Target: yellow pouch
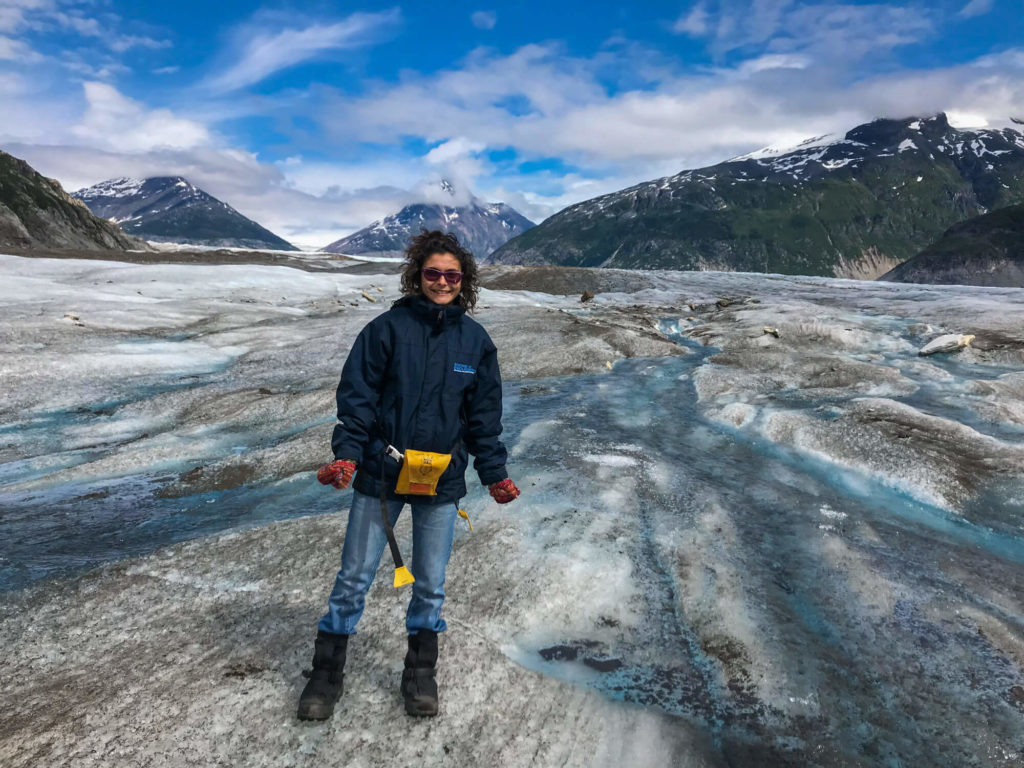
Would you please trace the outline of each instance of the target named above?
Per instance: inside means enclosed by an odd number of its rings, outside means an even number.
[[[396,493],[403,494],[436,495],[436,489],[438,481],[448,466],[451,460],[451,454],[445,454],[410,450],[405,450],[396,486]]]

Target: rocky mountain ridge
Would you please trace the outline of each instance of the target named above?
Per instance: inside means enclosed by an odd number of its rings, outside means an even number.
[[[325,247],[325,251],[342,254],[373,254],[387,256],[401,255],[410,237],[419,233],[421,229],[437,229],[454,232],[462,243],[478,258],[484,258],[509,240],[535,225],[510,206],[503,203],[488,203],[472,198],[464,205],[454,205],[455,188],[447,180],[441,180],[440,189],[453,197],[453,204],[424,202],[407,205],[399,211]]]
[[[686,171],[573,205],[500,247],[488,260],[494,263],[769,272],[874,279],[917,253],[955,223],[1019,201],[1024,194],[1024,134],[1017,128],[970,130],[953,128],[943,113],[929,118],[881,119],[857,127],[841,136],[820,136],[788,149],[768,148],[706,168]]]
[[[44,248],[98,250],[107,249],[122,250],[147,248],[144,242],[127,235],[115,225],[93,215],[86,206],[68,194],[57,181],[41,175],[26,162],[0,150],[0,245],[16,248]]]

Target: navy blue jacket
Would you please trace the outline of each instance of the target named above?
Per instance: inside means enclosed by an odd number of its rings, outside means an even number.
[[[361,493],[379,496],[382,462],[389,498],[409,501],[456,502],[466,494],[465,473],[468,463],[467,450],[475,456],[474,467],[484,486],[506,479],[507,452],[499,437],[502,430],[501,384],[496,347],[483,327],[467,316],[460,305],[437,305],[420,294],[402,297],[391,309],[372,320],[358,335],[344,365],[337,393],[338,422],[333,432],[332,447],[336,459],[355,459],[358,468],[352,486]],[[394,493],[399,464],[383,454],[388,442],[400,451],[408,449],[454,454],[438,484],[436,497],[401,495]]]

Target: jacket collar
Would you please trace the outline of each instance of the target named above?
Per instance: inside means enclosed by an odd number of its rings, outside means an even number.
[[[465,308],[456,304],[439,305],[432,302],[422,294],[414,294],[400,298],[396,305],[409,307],[417,317],[434,327],[435,330],[440,330],[445,326],[457,323],[465,312]]]

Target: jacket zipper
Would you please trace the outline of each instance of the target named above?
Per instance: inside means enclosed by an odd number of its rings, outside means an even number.
[[[417,418],[420,410],[427,371],[427,365],[429,350],[429,344],[430,330],[428,326],[427,332],[424,337],[424,346],[423,361],[421,377],[421,386],[415,409],[411,419],[410,427],[411,437],[415,439],[417,423]]]

